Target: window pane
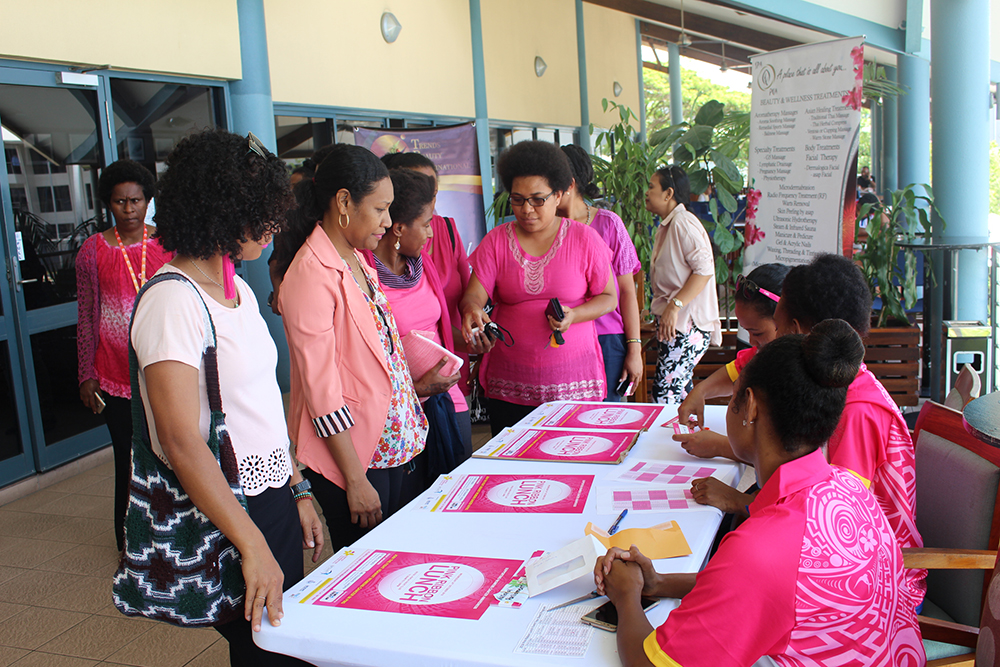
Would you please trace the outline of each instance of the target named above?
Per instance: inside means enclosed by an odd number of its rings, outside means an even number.
[[[22,173],[20,159],[16,149],[10,148],[5,148],[5,156],[7,164],[7,173],[13,175]]]
[[[8,345],[7,341],[0,341],[0,461],[22,454],[23,448],[20,438],[18,416],[15,406],[14,397],[11,389],[13,385],[10,373]]]
[[[54,212],[54,204],[53,195],[51,187],[46,186],[44,187],[37,187],[36,189],[39,205],[39,209],[41,213],[50,213]]]
[[[70,195],[70,189],[68,185],[58,185],[53,187],[55,199],[55,210],[59,212],[73,211],[72,201]]]
[[[45,442],[49,445],[104,424],[104,416],[94,414],[84,406],[79,397],[77,358],[76,325],[39,333],[31,336],[32,353],[36,383],[42,419]]]
[[[28,211],[28,200],[27,193],[24,187],[11,187],[10,191],[13,211],[16,213],[20,211]]]

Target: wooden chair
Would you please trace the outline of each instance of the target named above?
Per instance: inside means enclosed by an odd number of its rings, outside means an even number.
[[[1000,539],[1000,450],[981,442],[964,430],[961,412],[928,401],[921,410],[914,432],[916,452],[916,525],[928,549],[997,550]],[[962,571],[950,567],[929,573],[923,615],[934,619],[973,627],[981,620],[983,603],[991,578],[989,571],[984,576],[972,571]],[[929,660],[944,647],[928,645]]]

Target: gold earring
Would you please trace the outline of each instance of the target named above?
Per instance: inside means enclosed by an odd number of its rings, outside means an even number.
[[[345,229],[349,226],[350,222],[349,214],[342,214],[338,217],[338,224],[344,229]],[[347,219],[347,224],[343,224],[343,219],[345,215],[346,215]]]
[[[399,251],[400,247],[400,242],[398,238],[397,239],[394,245],[394,249],[397,251]]]

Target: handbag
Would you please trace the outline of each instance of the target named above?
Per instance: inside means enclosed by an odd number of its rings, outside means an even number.
[[[181,281],[191,289],[204,307],[205,339],[202,361],[204,367],[211,413],[208,446],[218,462],[231,490],[246,511],[247,505],[240,481],[237,462],[222,410],[214,323],[207,306],[194,284],[185,276],[172,272],[153,276],[137,295],[129,328],[129,356],[133,431],[128,505],[125,522],[124,543],[112,589],[115,606],[126,616],[140,616],[185,627],[198,627],[219,625],[242,617],[245,588],[240,554],[230,540],[196,507],[182,487],[175,474],[153,451],[138,383],[138,360],[131,341],[131,331],[137,305],[145,293],[156,284],[169,280]]]

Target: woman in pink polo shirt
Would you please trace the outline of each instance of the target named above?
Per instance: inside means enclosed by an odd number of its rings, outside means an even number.
[[[722,540],[718,551],[701,574],[659,574],[635,546],[629,552],[613,548],[595,567],[596,586],[615,604],[619,618],[617,642],[622,665],[693,666],[807,665],[821,667],[850,664],[892,667],[921,667],[926,660],[914,612],[917,599],[907,582],[901,551],[878,504],[856,476],[826,462],[819,448],[834,432],[864,354],[863,342],[845,321],[828,320],[815,325],[809,335],[784,336],[761,349],[743,371],[727,412],[727,430],[734,453],[754,464],[763,487],[751,507],[750,518]],[[653,629],[641,608],[640,595],[681,598],[681,604],[659,628]]]
[[[387,300],[373,271],[363,260],[358,250],[374,248],[390,226],[389,208],[394,195],[387,169],[368,149],[344,144],[335,146],[319,166],[314,179],[300,182],[296,196],[303,205],[289,216],[290,224],[307,232],[284,276],[278,299],[290,352],[291,378],[290,434],[329,528],[335,550],[352,543],[401,506],[404,476],[409,462],[423,450],[428,425],[417,398],[428,386],[446,380],[433,370],[414,385],[403,355],[400,337]]]

